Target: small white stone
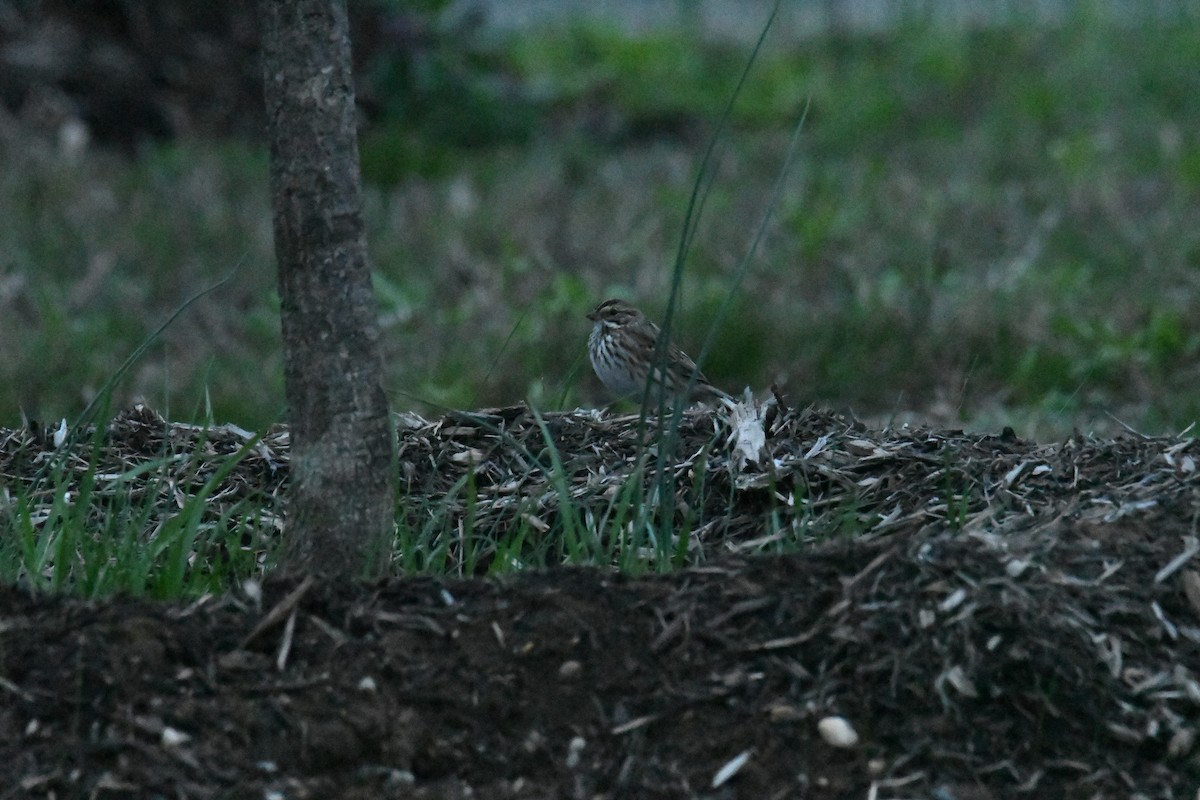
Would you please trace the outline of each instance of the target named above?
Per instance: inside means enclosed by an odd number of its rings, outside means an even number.
[[[858,735],[851,723],[844,718],[839,716],[830,716],[822,719],[818,722],[818,730],[823,739],[831,746],[842,748],[849,748],[855,746],[858,742]]]
[[[357,688],[361,691],[373,693],[378,690],[375,680],[370,676],[366,676],[361,679],[357,685]]]
[[[581,737],[576,736],[571,739],[568,745],[568,753],[566,759],[566,766],[570,769],[575,769],[580,763],[582,754],[586,746],[586,740]]]
[[[185,743],[191,739],[190,735],[168,726],[163,728],[161,735],[162,744],[167,747],[173,747],[181,745]]]
[[[242,591],[248,599],[257,604],[262,602],[262,587],[260,582],[253,578],[249,578],[242,583],[241,587]]]
[[[1187,755],[1192,749],[1194,745],[1196,736],[1193,730],[1185,728],[1180,728],[1173,733],[1168,745],[1168,755],[1172,757],[1177,758]],[[1200,791],[1197,796],[1200,797]]]

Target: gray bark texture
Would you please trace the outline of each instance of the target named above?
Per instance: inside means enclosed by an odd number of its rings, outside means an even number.
[[[365,244],[350,49],[345,0],[260,0],[265,101],[270,145],[270,172],[291,452],[290,479],[282,572],[362,577],[380,569],[393,530],[395,494],[394,444],[383,385],[377,314]]]

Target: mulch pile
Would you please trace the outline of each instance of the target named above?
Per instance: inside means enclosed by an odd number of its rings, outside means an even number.
[[[423,515],[440,503],[447,532],[466,516],[495,542],[523,524],[553,540],[575,518],[614,521],[630,485],[671,498],[654,505],[655,522],[686,533],[689,568],[637,579],[604,567],[564,567],[501,578],[393,578],[370,585],[295,579],[169,605],[130,598],[87,601],[11,587],[0,589],[0,783],[0,797],[690,798],[1105,797],[1193,798],[1200,781],[1200,572],[1196,526],[1200,503],[1194,439],[1127,436],[1037,445],[1006,432],[993,436],[904,428],[876,432],[839,415],[767,404],[736,413],[690,412],[670,438],[634,418],[587,412],[537,415],[522,407],[399,422],[401,481]],[[162,493],[163,515],[214,476],[208,502],[215,519],[253,501],[264,511],[247,547],[278,530],[287,465],[287,431],[254,438],[232,426],[204,429],[172,424],[141,407],[122,414],[99,435],[55,445],[53,428],[0,429],[0,498],[40,496],[34,479],[56,465],[59,487],[94,469],[97,498],[130,488],[117,478],[142,464],[145,491]],[[644,567],[665,567],[662,555],[647,541]]]

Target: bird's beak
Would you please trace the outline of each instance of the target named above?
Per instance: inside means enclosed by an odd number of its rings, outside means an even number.
[[[591,321],[596,321],[596,314],[594,310],[593,312],[589,312],[586,316],[587,319]]]

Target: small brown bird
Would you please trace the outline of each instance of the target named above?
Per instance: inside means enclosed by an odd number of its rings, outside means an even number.
[[[686,399],[690,401],[712,399],[732,400],[729,395],[712,385],[697,368],[693,360],[677,346],[670,344],[666,357],[665,377],[657,365],[656,347],[661,329],[635,307],[619,299],[611,299],[603,302],[586,316],[594,325],[588,341],[589,359],[597,376],[611,392],[620,396],[642,396],[649,374],[652,398],[656,388],[663,387],[670,396],[676,396],[692,387]]]

